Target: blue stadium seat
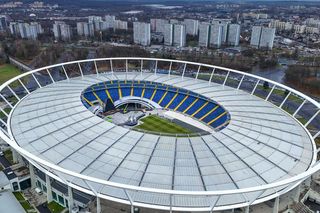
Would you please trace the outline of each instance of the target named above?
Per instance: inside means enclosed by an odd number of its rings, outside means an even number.
[[[161,102],[162,103],[158,103],[163,107],[165,107],[171,100],[174,96],[176,94],[173,92],[168,92]]]
[[[146,88],[144,94],[144,98],[150,99],[151,98],[154,91],[154,89],[148,88]]]
[[[189,115],[192,115],[194,113],[201,107],[206,103],[206,101],[202,99],[198,99],[193,105],[192,107],[188,109],[185,113]]]
[[[187,96],[183,94],[178,94],[177,96],[168,107],[169,109],[173,109],[177,107],[182,100]]]
[[[218,119],[214,122],[210,124],[211,126],[215,128],[222,125],[223,124],[227,121],[228,117],[228,115],[226,114],[224,115]]]
[[[122,97],[130,96],[132,85],[133,87],[133,96],[141,97],[143,89],[144,91],[144,98],[151,99],[154,93],[153,101],[160,104],[162,107],[166,107],[168,104],[168,108],[173,110],[177,108],[177,111],[182,112],[189,108],[185,113],[198,119],[204,118],[201,120],[214,128],[222,129],[227,125],[221,126],[224,124],[230,119],[229,116],[222,107],[208,99],[195,93],[182,88],[169,87],[165,84],[147,81],[130,81],[132,80],[125,81],[123,80],[119,81],[115,80],[113,81],[101,82],[87,88],[82,95],[90,102],[96,101],[97,99],[93,93],[94,91],[101,101],[105,101],[108,97],[105,90],[107,89],[114,102],[119,99],[119,87],[121,90]],[[89,108],[91,104],[82,98],[82,102],[85,107]],[[190,107],[193,102],[195,103]],[[195,102],[193,101],[199,99]]]
[[[101,91],[97,91],[95,92],[100,99],[104,102],[108,97],[105,91],[106,90],[99,90]]]
[[[96,98],[92,92],[87,92],[89,93],[85,93],[83,94],[85,98],[91,102],[96,100]]]
[[[131,87],[127,85],[123,87],[121,87],[122,95],[123,97],[130,96],[131,91]]]
[[[178,111],[183,112],[196,98],[192,96],[189,96],[179,107],[177,110]]]
[[[164,94],[166,92],[164,90],[160,90],[158,88],[153,99],[154,102],[158,103]]]
[[[113,101],[119,100],[119,97],[118,88],[111,88],[107,90],[109,91],[111,98],[112,96]]]
[[[137,97],[141,97],[142,91],[143,90],[142,87],[134,87],[133,95]]]
[[[217,106],[213,103],[211,102],[208,103],[208,104],[197,113],[193,116],[199,119],[215,107]]]
[[[208,123],[215,118],[224,112],[224,109],[222,107],[218,107],[215,111],[211,113],[206,117],[203,119],[203,122]]]

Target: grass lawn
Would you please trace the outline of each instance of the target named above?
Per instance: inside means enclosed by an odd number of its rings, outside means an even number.
[[[20,74],[21,74],[20,70],[14,66],[10,64],[3,64],[5,65],[0,65],[0,84],[1,84],[14,77]]]
[[[66,208],[62,206],[57,203],[58,202],[53,201],[49,203],[48,202],[48,207],[51,212],[54,213],[59,213],[61,212]]]
[[[12,165],[15,164],[13,161],[12,151],[9,149],[5,151],[4,150],[4,155],[5,157]]]
[[[3,171],[4,167],[3,169],[2,165],[0,165],[0,172]]]
[[[159,116],[153,115],[151,115],[141,119],[140,121],[144,122],[143,123],[135,127],[134,129],[144,130],[149,131],[161,133],[170,134],[189,134],[193,133],[192,131],[174,123],[167,119],[158,117]]]
[[[6,118],[6,116],[1,110],[0,112],[0,117],[1,119]],[[11,110],[10,108],[5,108],[4,110],[9,116],[9,114]]]
[[[288,100],[290,100],[300,104],[303,102],[303,99],[296,96],[292,94],[288,97]],[[286,96],[285,91],[280,89],[277,89],[277,88],[273,90],[272,94],[277,94],[275,95],[282,96],[283,98],[283,100]],[[272,88],[271,89],[271,85],[269,88],[264,88],[263,85],[258,85],[257,89],[264,90],[268,92],[270,92]],[[261,97],[261,96],[255,93],[255,95],[256,95],[260,97]],[[262,98],[267,98],[263,96]]]
[[[35,212],[37,211],[33,208],[34,207],[30,205],[28,201],[26,201],[22,194],[20,193],[22,192],[12,192],[21,205],[25,210],[27,212]]]

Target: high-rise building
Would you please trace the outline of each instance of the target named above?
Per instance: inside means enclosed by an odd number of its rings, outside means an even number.
[[[200,22],[199,25],[199,41],[198,45],[201,47],[207,47],[209,46],[210,30],[210,24],[206,22]]]
[[[253,26],[252,30],[251,37],[250,45],[252,46],[259,47],[260,42],[261,32],[262,27],[260,26]]]
[[[53,28],[54,36],[56,40],[60,40],[67,41],[71,39],[71,30],[69,25],[64,22],[60,21],[55,21],[54,25],[53,23]]]
[[[110,28],[113,28],[114,22],[116,19],[117,18],[113,15],[106,15],[105,17],[105,21],[109,24]]]
[[[8,26],[7,17],[3,15],[0,15],[0,33],[2,31],[6,31],[6,30]]]
[[[100,31],[101,29],[101,22],[103,21],[101,16],[88,16],[88,23],[93,23],[94,29],[94,31]]]
[[[184,24],[186,27],[186,34],[194,36],[198,35],[199,23],[199,21],[198,20],[190,19],[184,19]]]
[[[15,36],[20,36],[21,38],[30,39],[37,39],[39,34],[43,33],[43,30],[40,24],[36,22],[26,23],[18,22],[20,23],[15,22],[11,22],[9,27],[10,29],[10,33]]]
[[[214,25],[218,25],[222,26],[222,30],[221,41],[222,43],[226,43],[227,41],[228,25],[231,24],[231,19],[213,19],[211,23]]]
[[[170,23],[173,24],[179,24],[180,23],[179,20],[175,19],[170,19]]]
[[[239,45],[240,35],[240,25],[238,24],[230,24],[228,27],[228,32],[227,43],[230,45],[238,46]]]
[[[264,47],[270,49],[274,48],[273,47],[274,40],[275,34],[275,28],[269,28],[263,27],[261,31],[261,35],[259,48],[260,47]]]
[[[15,22],[10,22],[9,25],[10,33],[13,35],[17,35],[19,31],[18,26],[19,25]]]
[[[173,24],[168,24],[170,23],[164,25],[164,44],[168,46],[172,46],[173,44],[173,36],[174,28]]]
[[[211,47],[215,47],[220,48],[223,43],[225,43],[225,32],[227,29],[226,25],[222,24],[213,24],[212,26],[211,24],[210,37],[209,42]]]
[[[165,25],[169,23],[169,21],[165,19],[152,19],[150,20],[151,24],[151,30],[154,32],[165,33]]]
[[[102,21],[102,17],[100,16],[88,16],[88,22],[101,22]]]
[[[94,25],[93,23],[79,22],[77,24],[77,33],[79,36],[83,36],[86,37],[86,38],[94,35]]]
[[[151,41],[151,36],[150,32],[151,30],[150,23],[138,22],[133,22],[133,33],[134,43],[146,46],[150,45]]]
[[[259,48],[265,48],[272,49],[273,47],[274,40],[275,34],[275,28],[271,28],[258,26],[254,26],[252,29],[251,40],[250,45]]]
[[[86,24],[86,22],[77,22],[76,26],[77,24],[77,34],[80,36],[84,36],[84,24]]]
[[[173,41],[173,45],[179,47],[184,47],[186,44],[186,29],[184,25],[178,24],[174,24]]]
[[[128,28],[128,22],[127,21],[115,20],[114,23],[114,29],[116,29],[127,30]]]

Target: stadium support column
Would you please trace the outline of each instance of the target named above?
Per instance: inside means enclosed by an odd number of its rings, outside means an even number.
[[[97,213],[101,213],[102,211],[101,210],[101,206],[100,199],[97,195],[96,199],[97,201]]]
[[[73,194],[72,187],[70,186],[68,186],[68,200],[69,212],[72,212],[72,209],[74,206]]]
[[[294,200],[295,202],[299,202],[300,200],[300,183],[295,189],[294,196]]]
[[[251,207],[247,206],[245,208],[245,213],[249,213],[250,208]]]
[[[36,188],[36,180],[34,167],[30,162],[29,164],[29,168],[30,176],[31,184],[31,188]]]
[[[14,163],[18,163],[18,155],[17,151],[16,151],[12,148],[11,147],[13,161]]]
[[[48,203],[52,201],[52,189],[51,185],[50,178],[46,173],[45,175],[46,182],[47,196],[47,201]]]
[[[311,176],[307,178],[304,182],[307,187],[310,188],[312,180],[312,176]]]
[[[273,213],[278,213],[279,209],[279,200],[280,196],[279,196],[275,198],[273,209]]]

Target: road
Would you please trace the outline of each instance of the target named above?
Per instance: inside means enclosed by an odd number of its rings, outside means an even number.
[[[3,156],[0,156],[0,162],[4,168],[7,168],[11,166],[10,162]]]

